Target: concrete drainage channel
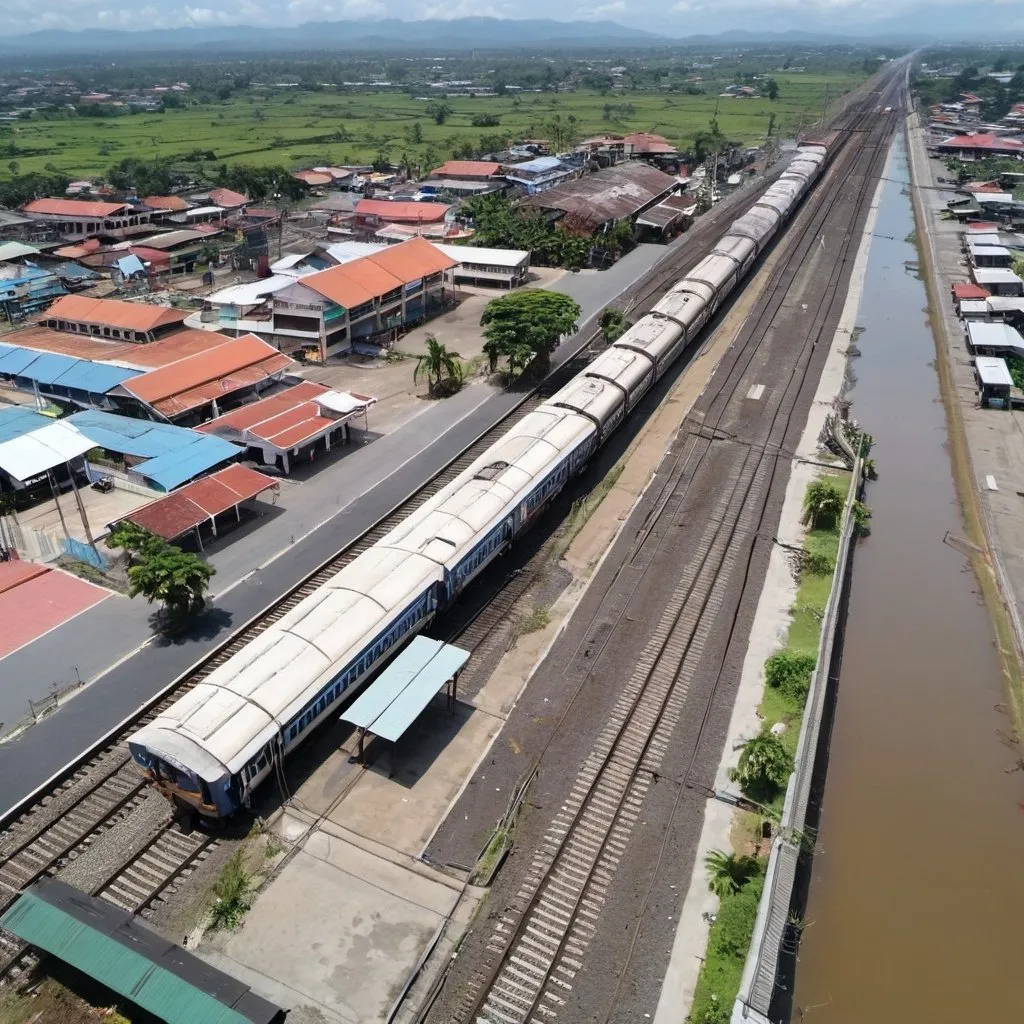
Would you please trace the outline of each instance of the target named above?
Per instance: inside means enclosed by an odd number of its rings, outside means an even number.
[[[822,625],[816,665],[811,681],[795,757],[795,767],[788,784],[781,819],[770,852],[763,891],[732,1017],[736,1023],[770,1024],[771,1019],[788,1019],[789,1013],[769,1015],[772,1008],[791,998],[791,986],[784,981],[791,977],[799,942],[799,926],[792,922],[805,898],[815,832],[806,825],[813,787],[824,773],[828,756],[828,728],[824,728],[834,702],[834,664],[841,655],[841,646],[836,645],[837,632],[844,614],[855,527],[853,508],[862,487],[863,463],[859,455],[853,458],[851,483],[843,513],[836,567]],[[841,436],[838,431],[832,431],[838,441]]]

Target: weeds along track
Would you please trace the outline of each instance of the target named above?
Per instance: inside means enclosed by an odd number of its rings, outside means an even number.
[[[685,770],[678,787],[709,783],[720,752],[701,742],[719,688],[717,679],[700,707],[686,706],[691,686],[709,638],[734,634],[738,615],[725,602],[738,580],[746,586],[756,535],[764,524],[768,498],[780,466],[790,460],[783,448],[818,342],[845,297],[843,270],[860,241],[854,230],[869,202],[897,115],[877,115],[872,93],[858,110],[845,115],[851,138],[779,242],[787,247],[757,308],[747,344],[733,347],[708,396],[708,414],[692,425],[675,456],[659,473],[665,481],[628,557],[623,592],[610,602],[619,612],[593,625],[586,636],[601,638],[586,651],[592,662],[613,636],[633,594],[652,573],[671,573],[676,582],[659,621],[559,809],[532,855],[518,892],[487,936],[483,957],[463,983],[449,1018],[455,1024],[547,1024],[563,1011],[597,928],[601,911],[652,782],[660,776],[664,754],[685,707],[700,729],[684,757]],[[825,225],[848,227],[815,292],[817,303],[800,336],[780,339],[770,329],[804,261],[810,257]],[[739,384],[763,345],[783,346],[789,370],[757,424],[758,435],[735,438],[720,430],[727,414],[746,398]],[[681,569],[672,555],[673,530],[657,528],[674,521],[703,462],[714,459],[717,485],[701,508],[701,533],[694,557]]]

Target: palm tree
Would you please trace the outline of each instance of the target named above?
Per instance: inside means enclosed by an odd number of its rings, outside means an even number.
[[[726,853],[720,850],[712,850],[705,856],[705,866],[709,877],[708,882],[710,890],[721,899],[739,891],[756,870],[757,866],[755,859],[749,856],[739,856],[733,852]]]
[[[459,353],[449,350],[432,335],[426,335],[426,352],[418,357],[413,376],[416,382],[423,376],[427,376],[430,392],[436,394],[445,378],[456,381],[462,381],[463,373]]]

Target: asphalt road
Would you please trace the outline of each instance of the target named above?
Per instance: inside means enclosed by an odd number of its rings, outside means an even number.
[[[0,661],[0,721],[21,719],[27,711],[27,699],[43,697],[55,682],[66,685],[76,678],[99,677],[56,712],[0,748],[0,817],[113,729],[308,574],[359,537],[509,412],[521,395],[473,387],[437,405],[398,430],[342,458],[324,479],[319,507],[304,510],[313,530],[280,551],[257,528],[227,549],[238,583],[217,595],[215,605],[187,636],[170,640],[153,636],[149,623],[150,607],[118,597],[110,600]],[[673,247],[642,246],[602,274],[565,275],[554,287],[579,301],[585,323],[687,240],[685,235]],[[554,354],[553,369],[572,356],[589,333],[586,328]],[[337,497],[347,490],[357,496],[340,508]],[[258,553],[273,560],[261,565]]]

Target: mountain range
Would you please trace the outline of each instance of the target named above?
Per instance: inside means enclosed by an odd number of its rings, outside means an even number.
[[[225,53],[334,50],[439,50],[596,47],[611,48],[675,45],[834,44],[854,42],[903,43],[956,38],[976,40],[1002,34],[1016,26],[1003,22],[996,29],[975,5],[938,7],[923,20],[919,12],[867,23],[816,27],[812,22],[804,30],[773,31],[754,28],[699,35],[659,34],[609,21],[558,21],[550,19],[503,19],[483,17],[407,21],[393,18],[373,21],[350,20],[310,22],[296,26],[215,26],[133,31],[89,28],[80,31],[44,30],[0,38],[0,55],[38,56],[59,54],[140,53]]]

